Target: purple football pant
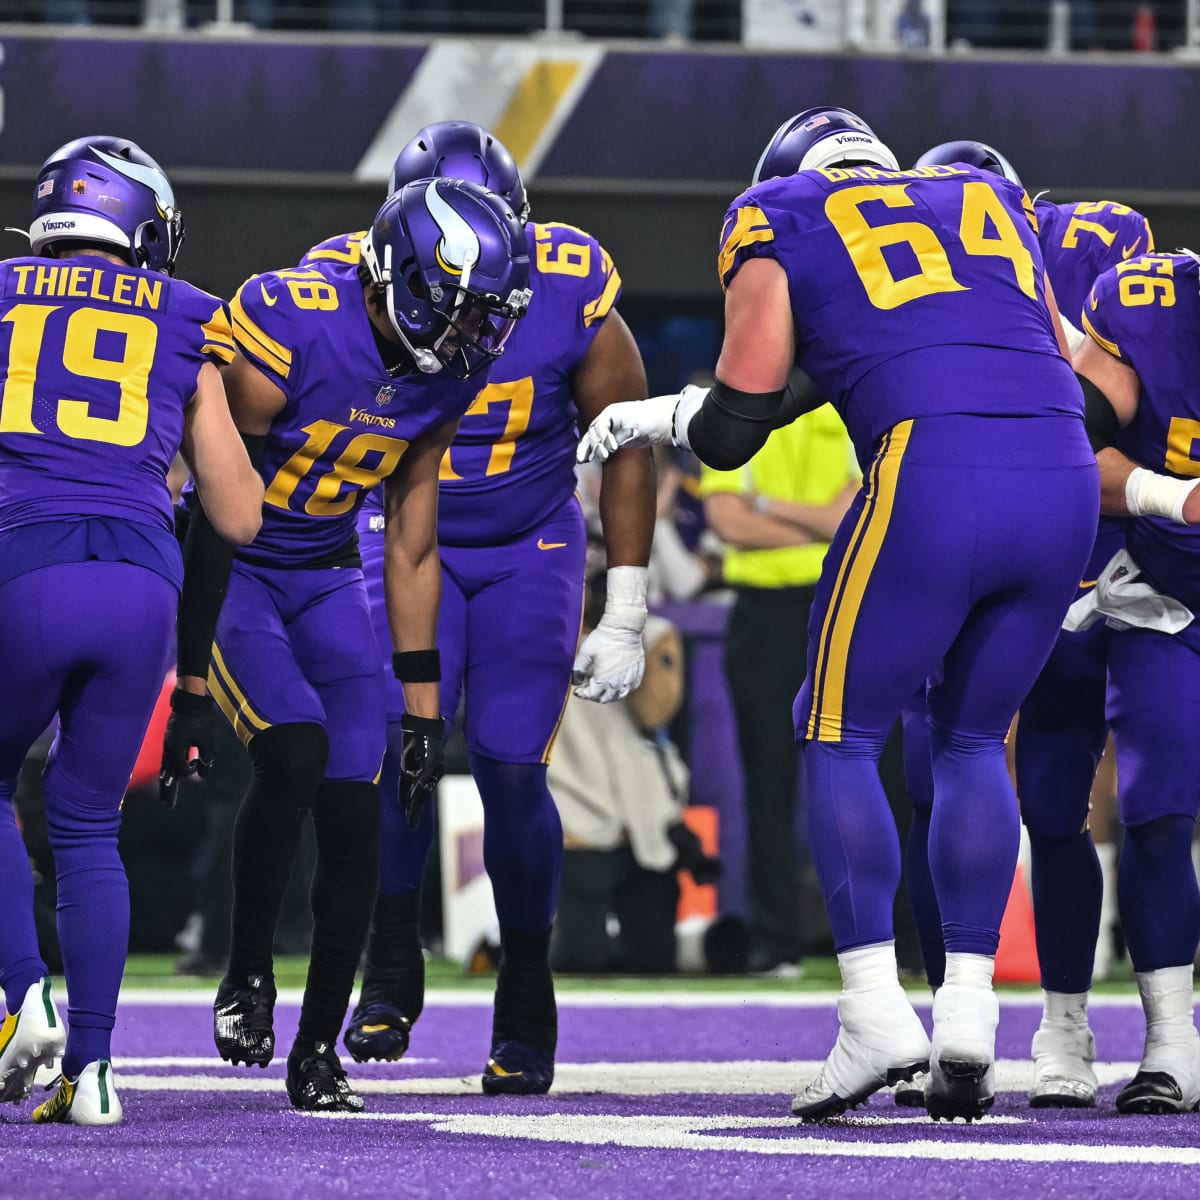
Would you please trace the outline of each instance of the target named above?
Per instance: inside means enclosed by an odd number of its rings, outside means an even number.
[[[1068,418],[995,419],[954,416],[901,422],[885,435],[860,493],[840,526],[826,558],[812,613],[808,676],[794,707],[797,736],[803,741],[812,849],[838,951],[892,939],[892,908],[901,870],[898,839],[876,765],[889,731],[925,680],[937,676],[928,693],[934,803],[929,837],[931,873],[947,950],[993,954],[1014,871],[1019,837],[1016,799],[1005,767],[1004,740],[1012,718],[1049,655],[1091,549],[1098,509],[1098,474],[1081,422]]]
[[[1118,869],[1118,898],[1123,931],[1135,971],[1146,971],[1192,963],[1200,940],[1200,892],[1191,858],[1191,842],[1200,797],[1200,654],[1196,648],[1197,632],[1194,625],[1177,636],[1136,628],[1111,635],[1107,711],[1116,743],[1120,818],[1125,831]]]
[[[514,543],[493,547],[442,547],[443,591],[438,631],[442,665],[441,711],[451,720],[465,696],[465,732],[473,772],[486,813],[484,853],[502,926],[534,931],[544,930],[552,917],[562,856],[561,822],[546,784],[546,766],[569,691],[582,611],[586,531],[578,502],[573,497],[555,515]],[[435,827],[429,810],[417,830],[410,830],[392,799],[398,776],[393,736],[383,770],[381,895],[419,890]],[[379,637],[386,636],[381,575],[373,560],[382,550],[364,538],[364,560]],[[398,684],[389,694],[389,722],[397,721],[404,705]]]
[[[19,770],[26,753],[58,713],[59,725],[44,773],[46,821],[57,873],[59,934],[69,997],[66,1073],[72,1077],[89,1062],[107,1057],[127,950],[129,922],[128,885],[118,850],[120,806],[164,678],[178,599],[176,588],[154,572],[129,563],[90,561],[44,567],[18,576],[0,586],[0,892],[0,979],[10,1011],[19,1006],[27,988],[45,974],[34,925],[32,873],[14,818],[13,801]]]
[[[215,700],[238,736],[248,744],[254,735],[272,726],[295,723],[320,724],[328,733],[329,751],[325,780],[374,782],[378,774],[385,744],[384,675],[361,570],[344,568],[298,569],[260,568],[236,562],[218,624],[208,682]]]

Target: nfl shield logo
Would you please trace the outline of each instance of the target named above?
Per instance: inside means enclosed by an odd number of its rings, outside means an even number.
[[[392,385],[383,385],[379,389],[375,397],[375,403],[380,406],[386,406],[395,394],[396,388]]]

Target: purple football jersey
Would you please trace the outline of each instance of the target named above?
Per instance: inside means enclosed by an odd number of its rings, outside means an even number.
[[[476,393],[442,466],[439,505],[439,541],[447,545],[495,545],[515,539],[557,511],[575,489],[574,452],[578,436],[570,378],[621,293],[621,279],[609,255],[591,235],[567,224],[528,224],[526,230],[534,276],[531,285],[534,295],[526,315],[518,322],[486,386]],[[359,233],[330,239],[309,251],[303,262],[357,262]],[[367,524],[382,511],[378,490],[365,505],[361,520]]]
[[[1200,300],[1200,265],[1189,255],[1147,255],[1123,262],[1097,279],[1083,311],[1084,329],[1102,347],[1135,370],[1142,385],[1137,413],[1129,425],[1120,431],[1117,446],[1132,459],[1151,470],[1186,479],[1200,475]],[[1200,527],[1184,526],[1159,517],[1143,517],[1127,522],[1126,544],[1134,560],[1161,589],[1200,612]]]
[[[1099,275],[1121,262],[1154,250],[1153,235],[1146,216],[1124,205],[1110,201],[1083,202],[1060,204],[1038,199],[1035,203],[1042,254],[1059,310],[1074,326],[1079,327],[1080,315],[1093,283]]]
[[[307,268],[275,271],[252,277],[244,283],[229,306],[237,347],[286,394],[287,403],[270,428],[262,468],[266,489],[262,529],[252,545],[239,553],[246,561],[293,567],[327,560],[353,541],[357,513],[365,494],[393,473],[412,440],[465,413],[479,387],[479,379],[460,382],[447,374],[388,376],[364,306],[363,289],[353,265],[327,260]]]
[[[904,419],[951,414],[994,416],[1082,415],[1082,396],[1058,347],[1044,295],[1043,265],[1032,204],[1021,188],[990,173],[963,166],[928,166],[904,172],[865,167],[811,170],[755,185],[731,205],[722,234],[718,269],[726,287],[748,257],[771,256],[785,269],[796,323],[796,361],[839,409],[863,462],[884,432]]]
[[[181,280],[86,255],[64,259],[20,258],[0,264],[0,533],[32,524],[97,517],[118,518],[169,532],[174,528],[166,475],[182,440],[185,409],[195,391],[199,371],[205,360],[230,361],[234,347],[224,303]]]

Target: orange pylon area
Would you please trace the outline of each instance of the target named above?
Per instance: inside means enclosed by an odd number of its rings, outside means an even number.
[[[1011,983],[1036,983],[1041,980],[1036,945],[1033,907],[1023,868],[1018,864],[1001,924],[999,945],[995,962],[995,981]]]

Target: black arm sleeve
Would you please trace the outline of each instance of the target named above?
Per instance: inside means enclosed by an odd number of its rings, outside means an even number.
[[[207,678],[216,624],[224,601],[235,553],[234,547],[224,541],[212,526],[196,496],[183,547],[184,577],[177,618],[177,674]],[[266,440],[263,435],[242,435],[253,466],[261,467]]]
[[[781,428],[790,424],[799,417],[820,407],[825,401],[825,397],[807,375],[797,369],[793,369],[789,376],[777,417],[773,428]]]
[[[1076,377],[1082,389],[1085,402],[1085,422],[1090,443],[1096,453],[1112,444],[1119,427],[1119,421],[1108,399],[1100,389],[1087,378],[1076,373]]]
[[[733,470],[747,463],[763,446],[772,430],[777,427],[780,407],[785,394],[783,390],[766,393],[750,393],[731,388],[717,380],[690,421],[687,433],[689,444],[701,461],[717,470]]]

